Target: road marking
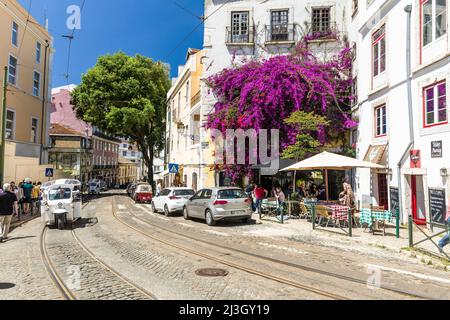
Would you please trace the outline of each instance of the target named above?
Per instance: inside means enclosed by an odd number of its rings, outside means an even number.
[[[205,232],[216,235],[228,237],[230,236],[229,234],[216,231],[210,230],[205,230]]]
[[[264,246],[270,248],[277,249],[285,251],[292,252],[300,254],[308,254],[310,253],[301,250],[292,248],[286,247],[270,244],[269,243],[259,242],[258,245]]]
[[[155,215],[155,217],[156,217],[163,220],[167,221],[171,221],[171,220],[158,215]]]
[[[366,266],[373,269],[377,269],[377,268],[382,270],[394,272],[406,275],[413,276],[417,278],[427,280],[445,283],[450,285],[450,280],[448,279],[441,278],[432,276],[428,276],[423,274],[420,274],[403,270],[397,269],[381,266],[369,264],[366,265]]]
[[[194,228],[194,226],[184,223],[177,223],[180,225],[191,228]]]

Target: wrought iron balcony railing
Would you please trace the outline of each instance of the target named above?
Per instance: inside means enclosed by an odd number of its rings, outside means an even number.
[[[305,37],[305,40],[309,41],[313,41],[315,40],[319,41],[324,40],[335,40],[339,38],[339,33],[336,22],[330,22],[326,23],[322,22],[318,23],[309,23]]]
[[[275,24],[273,25],[269,25],[265,26],[266,43],[270,43],[291,42],[295,42],[296,38],[296,24]]]
[[[250,25],[246,26],[248,27],[243,28],[227,27],[226,30],[226,43],[229,45],[254,45],[255,39],[255,27]]]

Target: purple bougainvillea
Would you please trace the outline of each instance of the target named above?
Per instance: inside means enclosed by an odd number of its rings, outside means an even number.
[[[213,111],[208,117],[206,128],[219,130],[225,133],[227,129],[270,129],[280,129],[281,148],[285,148],[295,143],[297,135],[302,131],[297,127],[288,125],[284,122],[293,112],[301,110],[318,114],[326,117],[331,123],[327,129],[320,128],[317,133],[318,140],[325,144],[347,129],[357,125],[351,118],[350,108],[352,97],[349,90],[353,84],[351,75],[352,65],[352,54],[351,49],[346,42],[342,50],[329,60],[323,61],[316,57],[308,45],[308,39],[303,39],[290,54],[277,56],[260,61],[251,61],[239,66],[233,66],[209,78],[208,83],[213,93],[218,100]],[[246,170],[245,166],[229,166],[224,168],[234,180],[240,171]]]

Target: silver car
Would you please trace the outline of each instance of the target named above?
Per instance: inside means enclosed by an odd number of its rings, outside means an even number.
[[[239,188],[227,187],[229,188],[215,188],[203,189],[196,193],[186,204],[183,209],[183,214],[185,219],[188,220],[191,218],[197,218],[205,220],[209,226],[214,226],[218,221],[225,220],[241,220],[244,222],[248,222],[251,218],[252,214],[251,205],[251,201],[243,190]]]

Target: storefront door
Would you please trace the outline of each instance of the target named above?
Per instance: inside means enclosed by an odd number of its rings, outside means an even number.
[[[416,224],[421,225],[426,225],[426,219],[424,207],[425,207],[424,202],[424,197],[423,182],[421,178],[414,175],[411,178],[411,202],[412,200],[411,206],[413,218]]]
[[[384,208],[386,210],[390,209],[389,208],[388,199],[388,194],[387,175],[385,174],[378,174],[378,184],[379,206]]]

